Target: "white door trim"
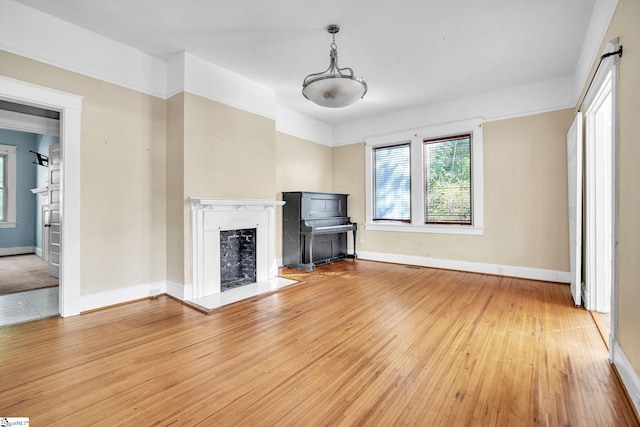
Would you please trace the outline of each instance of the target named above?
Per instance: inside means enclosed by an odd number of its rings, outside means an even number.
[[[5,77],[0,75],[0,99],[18,103],[40,107],[60,112],[60,142],[62,147],[61,186],[61,212],[64,220],[61,229],[62,252],[61,257],[59,314],[64,317],[80,314],[80,268],[81,264],[80,239],[80,168],[81,122],[82,97],[77,95]]]
[[[613,55],[610,60],[603,61],[597,75],[593,79],[592,89],[585,94],[584,100],[585,122],[587,122],[587,117],[594,106],[598,101],[600,93],[605,85],[610,84],[612,109],[610,166],[612,171],[611,182],[610,214],[611,228],[610,238],[611,254],[609,273],[611,286],[610,317],[611,315],[609,343],[610,358],[613,362],[613,349],[618,340],[617,322],[618,316],[617,303],[618,297],[617,293],[618,279],[618,226],[619,158],[619,151],[618,76],[619,55]],[[585,262],[589,264],[589,254],[596,254],[595,242],[592,238],[585,242]],[[605,52],[613,52],[618,50],[620,41],[616,38],[608,43],[605,48]],[[585,129],[585,139],[586,151],[590,149],[588,129]],[[593,209],[593,205],[586,203],[587,219],[591,215],[588,211]],[[586,275],[592,275],[593,282],[593,272],[589,272],[594,266],[586,266]],[[586,181],[593,180],[593,176],[586,175]],[[586,306],[587,309],[593,309],[593,307]],[[588,297],[587,302],[593,298]],[[588,288],[587,295],[591,292]],[[587,161],[587,168],[590,167]],[[589,196],[589,189],[586,194]],[[585,174],[589,173],[585,169]],[[589,234],[589,226],[587,230]]]
[[[606,291],[610,289],[612,278],[613,247],[615,242],[612,237],[612,195],[614,191],[613,178],[613,160],[612,129],[607,129],[613,119],[612,104],[612,95],[611,79],[606,79],[598,91],[598,96],[590,105],[585,114],[586,118],[585,136],[588,154],[587,159],[587,168],[590,172],[587,176],[587,196],[589,200],[587,215],[588,221],[587,234],[589,242],[588,253],[587,309],[610,314],[610,296]]]

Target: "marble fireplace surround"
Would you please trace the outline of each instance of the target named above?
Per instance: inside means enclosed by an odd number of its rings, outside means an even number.
[[[272,291],[296,282],[278,277],[278,268],[275,251],[275,207],[284,205],[284,201],[249,199],[222,199],[195,197],[190,197],[191,217],[192,271],[192,298],[189,302],[208,309],[214,308],[263,293]],[[220,277],[220,231],[245,229],[256,228],[256,283],[221,292]]]

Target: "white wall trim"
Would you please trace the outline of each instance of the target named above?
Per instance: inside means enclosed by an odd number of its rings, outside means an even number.
[[[193,286],[190,284],[184,285],[169,281],[166,281],[166,293],[171,296],[181,300],[188,300],[193,299],[193,295],[192,290]]]
[[[612,346],[612,362],[616,368],[626,390],[635,408],[636,413],[640,414],[640,378],[628,359],[617,341],[613,341]]]
[[[34,246],[24,246],[22,247],[21,247],[0,248],[0,256],[18,255],[35,253],[35,249]]]
[[[34,253],[41,258],[43,258],[43,256],[42,249],[39,247],[34,247]]]
[[[125,303],[166,293],[166,283],[163,281],[154,282],[130,286],[81,296],[80,311],[83,312]]]
[[[438,224],[429,225],[425,224],[417,225],[395,222],[372,222],[363,224],[367,230],[374,231],[410,232],[415,233],[453,234],[460,235],[484,235],[484,227]]]
[[[186,52],[183,51],[171,58],[167,63],[167,81],[165,98],[169,99],[185,90],[185,61]]]
[[[164,97],[166,93],[166,62],[140,51],[14,1],[0,1],[0,49],[77,73],[155,96]]]
[[[513,266],[471,262],[467,261],[451,260],[417,256],[383,253],[358,250],[358,258],[369,260],[437,268],[495,275],[528,279],[564,283],[569,283],[570,279],[570,272],[535,268],[531,267]]]
[[[599,0],[594,3],[593,9],[575,70],[573,78],[573,91],[574,105],[577,104],[579,97],[586,85],[591,70],[599,54],[601,45],[605,36],[618,4],[618,0]]]
[[[470,96],[369,118],[336,126],[333,129],[333,146],[347,145],[364,141],[367,136],[378,135],[458,121],[462,117],[482,117],[484,121],[490,121],[576,107],[572,91],[573,83],[572,75],[559,78],[531,83],[498,91]]]
[[[7,129],[23,131],[40,134],[59,136],[59,131],[60,125],[59,120],[5,110],[0,110],[0,127]]]
[[[253,81],[245,77],[208,62],[188,52],[183,52],[184,62],[184,90],[191,93],[246,111],[275,120],[275,90]],[[177,86],[172,75],[171,77],[175,91]]]
[[[333,145],[332,136],[333,136],[332,127],[324,123],[306,116],[288,108],[276,105],[276,130],[282,133],[290,135],[316,143],[331,147]]]

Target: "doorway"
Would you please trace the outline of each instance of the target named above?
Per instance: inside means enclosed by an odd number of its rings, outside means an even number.
[[[61,316],[65,317],[79,314],[81,310],[80,291],[80,165],[81,117],[82,97],[72,94],[6,77],[0,76],[0,99],[14,103],[60,112],[60,126],[61,162],[63,166],[60,170],[60,208],[64,215],[64,222],[60,229],[61,250],[60,255],[60,273],[58,310]]]
[[[616,251],[617,233],[616,229],[617,213],[617,145],[616,128],[617,82],[616,75],[618,58],[614,57],[613,61],[606,61],[594,79],[591,90],[585,95],[584,124],[585,167],[584,176],[585,185],[584,238],[584,307],[591,311],[598,327],[611,351],[611,344],[616,338],[616,304],[617,256]],[[618,49],[616,40],[607,46],[607,51],[614,51]]]
[[[593,100],[585,112],[585,129],[586,165],[585,169],[586,183],[586,226],[585,233],[586,247],[585,308],[605,314],[611,312],[611,299],[613,259],[613,195],[614,191],[613,166],[612,123],[613,117],[611,83],[611,72],[609,72]]]
[[[49,252],[55,246],[48,241],[55,242],[56,238],[49,213],[51,205],[48,193],[52,166],[50,148],[59,145],[59,113],[48,110],[0,100],[0,143],[5,144],[0,146],[14,153],[10,161],[4,156],[0,173],[5,172],[10,168],[12,177],[7,188],[3,186],[4,196],[3,202],[11,204],[12,213],[0,225],[0,326],[25,322],[58,315],[59,301],[58,277],[52,269],[51,264],[56,262]]]

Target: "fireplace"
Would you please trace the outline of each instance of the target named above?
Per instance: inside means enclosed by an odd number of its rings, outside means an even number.
[[[242,229],[220,231],[220,270],[221,292],[256,282],[256,228]]]
[[[252,267],[256,272],[241,280],[244,288],[251,281],[258,283],[276,278],[278,274],[278,268],[275,252],[275,207],[283,205],[282,201],[217,199],[190,197],[191,213],[192,273],[192,282],[185,290],[185,300],[194,300],[221,293],[228,294],[238,289],[226,290],[223,284],[227,272],[222,273],[221,238],[232,236],[236,233],[245,234],[245,237],[232,237],[232,239],[247,239],[246,234],[250,234],[255,254],[255,260]],[[242,230],[253,230],[250,232],[242,232]],[[227,246],[234,246],[239,241]],[[250,251],[244,247],[245,252]],[[225,258],[225,263],[230,259]]]

